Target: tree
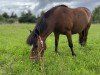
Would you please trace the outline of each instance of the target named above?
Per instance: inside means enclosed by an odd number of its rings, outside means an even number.
[[[0,16],[0,23],[2,23],[6,20],[5,19],[1,14]]]
[[[7,21],[7,23],[11,23],[9,24],[14,23],[16,22],[16,19],[12,18],[9,18]]]
[[[26,23],[27,21],[27,16],[25,12],[22,12],[21,15],[18,20],[20,23]]]
[[[36,22],[36,17],[33,15],[32,14],[30,10],[29,9],[27,13],[23,12],[21,14],[21,16],[20,16],[18,21],[21,23],[31,23]]]
[[[10,17],[5,11],[1,16],[0,14],[0,23],[13,23],[17,21],[17,16],[18,15],[14,14],[14,11],[11,15]]]
[[[17,19],[17,14],[16,14],[13,12],[12,11],[10,18]]]
[[[100,23],[100,6],[99,6],[95,8],[93,12],[93,23]]]
[[[1,15],[6,19],[10,18],[9,17],[9,15],[5,12]]]

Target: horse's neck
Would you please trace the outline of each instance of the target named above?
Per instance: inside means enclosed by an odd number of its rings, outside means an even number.
[[[52,28],[51,30],[48,26],[47,29],[42,33],[40,35],[43,41],[45,41],[48,36],[52,33]]]

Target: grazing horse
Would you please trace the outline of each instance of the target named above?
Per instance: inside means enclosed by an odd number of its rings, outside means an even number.
[[[90,27],[91,23],[92,16],[90,11],[86,8],[84,7],[72,8],[67,7],[69,6],[62,5],[58,5],[60,6],[56,6],[52,8],[45,13],[41,16],[39,22],[38,20],[37,24],[31,33],[28,37],[27,40],[27,44],[32,45],[32,48],[30,58],[33,59],[38,60],[43,56],[44,52],[44,51],[46,48],[46,46],[45,41],[48,36],[53,32],[54,32],[55,40],[55,52],[58,52],[58,47],[59,35],[61,34],[66,35],[68,40],[68,44],[71,50],[73,56],[77,55],[74,53],[72,39],[72,34],[77,34],[78,32],[79,36],[79,42],[81,45],[85,45],[87,40],[88,31]]]

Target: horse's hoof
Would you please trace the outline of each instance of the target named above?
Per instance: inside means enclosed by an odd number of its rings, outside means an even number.
[[[54,52],[59,55],[61,54],[57,51]]]
[[[57,51],[54,52],[57,54],[59,54],[59,52]]]
[[[82,47],[86,46],[86,42],[82,42],[81,45]]]
[[[81,44],[81,47],[84,47],[85,45],[86,44]]]
[[[57,53],[59,52],[55,50],[55,53]]]
[[[57,51],[55,51],[55,53],[60,53]]]
[[[77,55],[75,53],[71,55],[74,57]]]

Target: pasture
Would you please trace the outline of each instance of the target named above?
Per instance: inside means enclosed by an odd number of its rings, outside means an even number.
[[[30,34],[29,30],[34,28],[34,24],[14,24],[10,25],[6,24],[8,25],[0,25],[0,75],[100,75],[100,24],[95,24],[90,27],[87,43],[86,47],[81,47],[78,42],[78,35],[73,35],[73,39],[74,49],[77,56],[76,57],[72,57],[70,49],[68,46],[68,44],[66,36],[62,35],[60,36],[58,49],[59,53],[60,54],[56,54],[54,51],[55,49],[54,42],[54,35],[52,34],[48,37],[46,41],[47,47],[47,49],[44,54],[44,60],[39,63],[35,63],[29,59],[30,51],[31,47],[26,44],[26,39],[29,34]]]

